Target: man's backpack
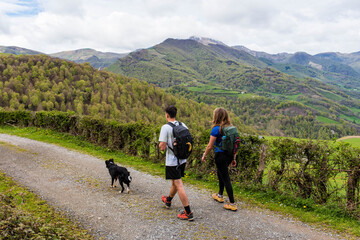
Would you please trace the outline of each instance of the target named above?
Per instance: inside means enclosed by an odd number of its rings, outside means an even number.
[[[237,127],[231,126],[227,127],[223,127],[221,133],[222,131],[222,143],[220,147],[220,149],[228,153],[228,154],[232,154],[234,155],[237,153],[241,140],[238,132],[236,128]]]
[[[192,151],[193,141],[193,139],[189,131],[186,127],[183,126],[181,122],[180,121],[178,126],[170,122],[168,122],[168,126],[169,124],[173,129],[174,142],[173,147],[168,146],[174,153],[174,154],[178,159],[178,166],[179,164],[179,160],[182,159],[187,159],[190,155]]]

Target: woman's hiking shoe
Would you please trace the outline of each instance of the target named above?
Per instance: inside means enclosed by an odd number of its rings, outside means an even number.
[[[171,207],[171,201],[167,201],[167,197],[163,195],[162,195],[161,199],[165,204],[166,207],[169,208]]]
[[[192,220],[194,220],[193,215],[193,213],[192,212],[188,214],[184,211],[182,213],[178,214],[178,218],[182,220],[194,221]]]
[[[224,202],[224,198],[223,197],[219,197],[217,193],[213,193],[215,194],[212,194],[212,198],[217,201],[217,202],[222,203]]]
[[[236,204],[232,204],[228,203],[229,204],[224,204],[224,208],[228,210],[235,211],[237,211],[237,207]]]

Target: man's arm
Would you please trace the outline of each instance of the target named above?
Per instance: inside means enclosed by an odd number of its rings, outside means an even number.
[[[163,151],[166,149],[167,145],[167,143],[165,142],[160,142],[159,145],[160,150]]]
[[[168,138],[166,129],[166,125],[163,125],[160,132],[159,139],[159,147],[161,151],[162,151],[166,150]]]

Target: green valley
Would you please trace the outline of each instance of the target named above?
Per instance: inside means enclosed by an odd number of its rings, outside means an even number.
[[[179,94],[196,101],[224,107],[233,111],[246,124],[273,135],[287,136],[305,138],[321,138],[328,139],[358,133],[360,128],[360,113],[355,109],[360,109],[360,101],[340,88],[312,78],[298,78],[269,67],[262,61],[246,52],[229,47],[220,43],[203,43],[195,39],[178,40],[174,39],[168,39],[162,43],[148,49],[143,49],[132,53],[110,66],[108,70],[155,84],[174,94]]]

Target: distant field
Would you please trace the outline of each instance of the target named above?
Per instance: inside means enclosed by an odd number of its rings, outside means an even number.
[[[340,141],[347,142],[349,143],[353,145],[353,146],[360,147],[360,136],[346,136],[348,137],[344,137],[337,140]]]
[[[317,89],[320,93],[330,99],[337,101],[339,101],[343,99],[344,98],[336,94],[329,91],[328,91]]]
[[[340,123],[336,121],[322,116],[317,116],[316,119],[320,122],[334,124],[338,124]]]
[[[356,108],[352,107],[354,108],[350,108],[352,111],[356,112],[360,112],[360,109]]]
[[[195,92],[210,93],[210,94],[225,95],[232,96],[247,97],[251,97],[255,95],[253,94],[241,93],[240,91],[225,89],[217,87],[218,86],[200,85],[202,86],[198,86],[188,87],[188,90]]]
[[[352,116],[350,117],[342,114],[339,116],[349,121],[354,122],[357,124],[359,124],[360,123],[360,119],[356,117]]]

